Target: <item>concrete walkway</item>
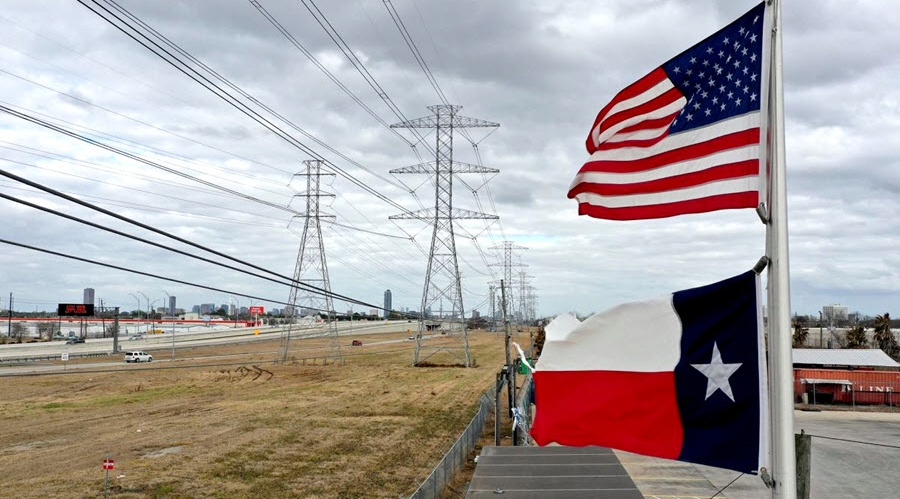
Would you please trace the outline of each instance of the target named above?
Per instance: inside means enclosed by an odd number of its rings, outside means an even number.
[[[765,499],[772,495],[758,476],[694,464],[655,458],[597,447],[577,448],[552,446],[548,447],[487,447],[482,450],[467,496],[471,498],[500,495],[519,498],[545,497],[670,498],[692,499],[696,498]],[[900,497],[900,412],[829,411],[817,412],[795,411],[795,432],[803,430],[812,435],[811,478],[811,497],[818,499],[841,499],[851,497]]]
[[[467,498],[496,497],[501,495],[505,498],[561,498],[574,499],[589,498],[634,499],[643,497],[611,449],[599,447],[515,447],[486,447],[482,449],[475,472],[468,489]]]

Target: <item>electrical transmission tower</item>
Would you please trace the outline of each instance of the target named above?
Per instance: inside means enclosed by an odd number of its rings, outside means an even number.
[[[314,330],[318,331],[318,319],[320,312],[325,314],[325,324],[321,334],[330,338],[331,357],[336,364],[343,361],[338,337],[321,227],[321,218],[334,218],[334,215],[324,214],[320,211],[320,198],[334,195],[320,191],[320,180],[322,176],[329,176],[334,174],[321,172],[322,160],[307,160],[303,162],[307,169],[306,173],[299,173],[294,176],[306,176],[306,191],[295,196],[306,198],[306,211],[302,216],[305,220],[288,302],[285,314],[289,319],[288,327],[283,331],[277,361],[286,362],[288,358],[289,346],[297,315],[311,314],[315,319],[300,318],[298,335],[302,336]],[[301,287],[298,283],[307,284],[322,289],[324,293]]]
[[[529,310],[528,290],[530,286],[528,283],[528,279],[535,277],[528,275],[523,271],[519,271],[519,281],[518,279],[519,295],[518,308],[516,313],[522,323],[526,323],[530,322],[532,318],[531,318]]]
[[[454,220],[465,219],[498,219],[495,215],[453,208],[453,178],[455,174],[468,173],[496,173],[500,170],[453,161],[453,133],[455,128],[496,127],[500,124],[457,115],[462,106],[454,105],[437,105],[427,107],[434,115],[394,124],[391,128],[436,129],[435,161],[392,170],[392,174],[420,173],[434,176],[435,204],[433,209],[426,209],[390,217],[390,219],[415,219],[433,223],[432,238],[420,310],[413,365],[417,365],[429,357],[440,352],[448,353],[469,368],[471,361],[465,323],[465,315],[454,231]],[[436,320],[429,316],[431,307],[439,302],[441,312]],[[444,301],[450,304],[449,314],[443,312]],[[429,334],[439,326],[443,335]]]
[[[520,262],[515,263],[513,259],[513,250],[527,250],[528,248],[516,245],[510,241],[504,241],[501,246],[490,247],[493,250],[502,250],[503,254],[503,261],[496,265],[502,266],[503,270],[503,279],[507,290],[512,290],[515,286],[513,278],[513,267],[521,267],[526,266]],[[516,322],[520,305],[521,299],[515,299],[513,292],[507,291],[506,298],[506,306],[509,313],[507,319]]]

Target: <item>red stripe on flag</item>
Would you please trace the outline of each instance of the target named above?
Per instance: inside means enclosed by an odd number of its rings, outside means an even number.
[[[642,454],[672,459],[679,457],[683,441],[683,429],[677,404],[673,371],[652,373],[608,371],[538,371],[534,373],[535,385],[535,418],[531,433],[538,445],[546,445],[552,442],[573,446],[600,445]]]
[[[689,145],[644,158],[632,160],[610,160],[590,161],[584,164],[579,173],[592,172],[621,173],[630,173],[655,169],[666,165],[703,157],[718,152],[758,144],[760,137],[759,127],[732,133],[716,137],[710,140]]]
[[[596,146],[593,141],[593,134],[594,130],[605,118],[610,109],[620,102],[638,96],[668,78],[664,70],[660,67],[638,80],[619,92],[598,114],[591,128],[591,132],[586,141],[586,147],[589,154],[594,152]]]
[[[633,132],[648,129],[655,129],[670,125],[673,120],[677,117],[680,111],[677,111],[667,116],[655,119],[649,119],[631,126],[621,129],[616,135],[632,133]],[[605,144],[601,144],[601,149]]]
[[[634,220],[664,218],[683,214],[702,213],[725,209],[755,208],[759,200],[759,191],[753,191],[732,193],[671,203],[615,208],[593,205],[586,203],[579,203],[579,215],[587,215],[592,217],[613,220]]]
[[[717,181],[754,175],[758,175],[759,167],[759,161],[756,159],[720,165],[699,171],[643,182],[620,184],[582,182],[571,189],[567,195],[570,199],[581,193],[588,192],[604,196],[617,196],[635,194],[655,193],[691,187]]]
[[[661,141],[667,137],[669,130],[667,128],[656,137],[647,139],[635,139],[616,141],[611,142],[610,140],[615,137],[636,131],[647,130],[657,130],[670,125],[679,112],[676,112],[671,115],[661,118],[653,120],[649,120],[624,129],[618,132],[598,146],[595,151],[601,151],[617,149],[627,147],[650,147]]]
[[[664,107],[682,98],[683,94],[677,88],[672,88],[648,101],[637,106],[622,110],[608,117],[600,124],[599,133],[602,133],[620,123],[635,117],[644,115]],[[635,129],[646,129],[657,128],[646,125],[646,123],[655,121],[655,119],[647,119],[626,128]]]

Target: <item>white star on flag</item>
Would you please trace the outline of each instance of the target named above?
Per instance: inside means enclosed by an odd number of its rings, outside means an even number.
[[[718,390],[722,390],[732,401],[735,401],[729,382],[730,377],[743,363],[727,364],[723,363],[717,344],[714,341],[711,362],[708,364],[690,364],[696,369],[705,375],[708,379],[705,401],[707,399]]]

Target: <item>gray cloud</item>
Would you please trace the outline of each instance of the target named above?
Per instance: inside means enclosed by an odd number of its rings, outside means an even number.
[[[605,1],[595,2],[393,2],[445,94],[469,116],[501,123],[498,131],[472,130],[484,164],[502,170],[485,188],[479,175],[462,176],[477,193],[456,182],[455,206],[500,214],[500,225],[463,221],[458,235],[466,308],[486,310],[487,283],[497,271],[497,247],[505,239],[528,248],[520,258],[537,291],[540,313],[585,312],[717,280],[748,269],[764,251],[764,230],[752,211],[732,211],[652,221],[618,223],[578,217],[576,202],[565,197],[570,181],[586,158],[583,142],[595,114],[617,91],[752,7],[754,2]],[[896,222],[900,213],[898,154],[899,111],[894,89],[900,70],[888,47],[898,46],[900,19],[892,7],[872,0],[852,4],[831,0],[809,5],[784,3],[784,64],[793,309],[812,314],[825,303],[840,302],[868,314],[883,313],[900,301]],[[133,118],[127,119],[6,75],[0,75],[2,101],[67,122],[66,126],[172,168],[269,202],[303,211],[303,153],[219,99],[84,8],[70,2],[30,2],[10,1],[0,22],[1,68]],[[422,175],[389,175],[388,170],[430,160],[434,133],[399,132],[417,145],[415,151],[348,98],[245,1],[127,2],[121,4],[251,94],[352,161],[330,152],[273,117],[269,119],[364,182],[410,210],[433,206],[434,186]],[[5,116],[0,116],[0,155],[4,169],[286,275],[292,274],[303,224],[288,211],[256,204]],[[375,303],[389,287],[399,307],[418,308],[431,232],[420,221],[388,221],[399,210],[340,177],[328,178],[323,189],[336,195],[324,202],[338,223],[368,232],[327,225],[324,230],[333,290]],[[273,299],[286,300],[287,288],[198,262],[2,201],[3,238]],[[228,296],[7,247],[0,251],[0,296],[36,307],[80,298],[82,288],[92,286],[106,302],[132,309],[138,289],[162,301],[164,291],[179,297],[179,307],[203,302],[228,303]],[[438,99],[380,1],[318,5],[408,119],[425,116]],[[399,122],[299,3],[268,0],[261,3],[386,124]],[[159,241],[159,237],[0,178],[0,190]],[[478,159],[466,138],[456,136],[455,160],[474,163]]]

